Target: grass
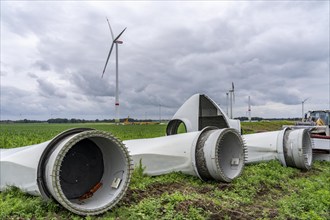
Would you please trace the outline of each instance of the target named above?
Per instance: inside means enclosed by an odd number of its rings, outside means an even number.
[[[292,121],[259,121],[257,122],[241,122],[242,130],[243,130],[243,134],[257,133],[260,132],[273,131],[282,129],[282,125],[294,125],[294,122]]]
[[[126,126],[110,124],[102,123],[94,123],[72,124],[57,124],[37,123],[35,124],[0,124],[0,148],[11,148],[23,146],[30,145],[43,142],[51,139],[62,131],[67,130],[73,128],[92,128],[105,131],[110,132],[122,140],[135,139],[156,137],[165,135],[165,131],[166,125],[132,125]]]
[[[315,162],[311,171],[304,172],[294,168],[287,168],[282,166],[276,161],[265,162],[246,166],[241,176],[229,184],[213,182],[204,182],[195,177],[177,173],[154,177],[143,176],[143,166],[137,167],[134,171],[130,186],[125,196],[116,207],[100,216],[81,217],[71,213],[54,202],[45,202],[41,198],[28,195],[23,193],[15,187],[0,193],[0,219],[330,219],[330,162]],[[1,124],[0,132],[0,148],[9,148],[33,144],[48,140],[60,132],[73,127],[89,127],[110,132],[123,140],[139,138],[147,138],[161,136],[165,134],[166,125],[140,125],[120,126],[105,124]],[[242,123],[242,127],[245,133],[280,129],[285,122],[258,122],[258,124],[252,123]]]

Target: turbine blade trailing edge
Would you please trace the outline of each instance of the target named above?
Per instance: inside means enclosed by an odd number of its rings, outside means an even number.
[[[103,78],[103,76],[105,72],[109,59],[112,51],[113,50],[114,42],[112,42],[112,44],[107,58],[103,71],[101,78]]]

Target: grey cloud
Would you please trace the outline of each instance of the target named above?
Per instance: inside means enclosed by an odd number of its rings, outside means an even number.
[[[37,67],[41,70],[44,71],[49,71],[50,69],[50,68],[49,64],[43,61],[39,60],[37,60],[33,65]]]
[[[65,92],[63,91],[58,87],[51,82],[47,80],[39,78],[40,79],[37,79],[39,89],[41,90],[39,91],[40,95],[47,97],[54,97],[65,98],[66,96]]]
[[[45,23],[52,24],[50,23],[56,22],[57,16],[51,16],[49,15],[56,14],[58,10],[63,12],[63,7],[59,4],[55,5],[54,3],[50,8],[47,2],[40,2],[37,4],[32,5],[28,2],[8,2],[4,1],[6,2],[2,2],[2,7],[6,9],[2,11],[2,18],[3,24],[7,26],[12,32],[22,36],[26,36],[31,33],[39,34],[43,34],[51,31],[50,25],[45,25]]]
[[[221,104],[226,103],[226,92],[234,81],[237,90],[235,107],[243,109],[246,105],[246,98],[250,95],[255,105],[264,106],[270,102],[290,106],[298,105],[302,98],[311,94],[320,97],[328,91],[329,86],[324,79],[329,79],[329,68],[328,64],[329,54],[329,2],[245,2],[239,3],[225,2],[215,2],[199,3],[180,6],[176,2],[162,3],[157,2],[135,3],[130,4],[113,2],[102,2],[95,6],[91,3],[54,3],[51,8],[42,3],[34,3],[33,7],[22,4],[5,2],[6,11],[2,17],[6,30],[25,36],[33,34],[37,39],[35,44],[37,54],[30,57],[36,68],[23,70],[32,78],[41,76],[41,71],[46,71],[71,84],[63,86],[38,77],[37,84],[40,95],[41,105],[47,105],[50,99],[57,103],[65,113],[82,115],[81,108],[89,115],[97,114],[113,117],[115,84],[115,53],[112,54],[105,77],[101,80],[101,74],[112,39],[104,16],[108,16],[116,33],[127,26],[127,30],[122,37],[124,44],[119,46],[119,82],[121,110],[122,115],[144,115],[145,109],[152,109],[154,117],[158,117],[157,107],[161,102],[165,114],[170,117],[182,103],[194,93],[204,92]],[[328,96],[317,102],[324,103],[330,100]],[[269,109],[270,114],[278,116],[276,112]],[[237,112],[243,116],[246,112]]]
[[[92,96],[114,96],[115,89],[114,85],[110,81],[109,77],[107,75],[103,77],[102,79],[100,74],[96,74],[92,72],[87,71],[83,71],[78,73],[73,73],[70,78],[68,78],[72,84],[78,88],[79,92],[85,95]]]
[[[14,117],[17,119],[28,118],[32,115],[36,115],[40,114],[40,115],[44,112],[45,108],[40,101],[36,94],[28,90],[21,89],[11,86],[1,86],[1,119],[5,119],[5,117],[9,118]]]
[[[34,79],[38,79],[38,77],[35,73],[29,72],[26,74],[30,77]]]
[[[9,73],[7,71],[0,71],[0,76],[5,76]]]

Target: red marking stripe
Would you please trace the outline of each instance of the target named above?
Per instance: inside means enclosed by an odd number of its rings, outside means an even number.
[[[330,139],[330,136],[321,135],[313,134],[311,136],[312,138],[325,139]]]

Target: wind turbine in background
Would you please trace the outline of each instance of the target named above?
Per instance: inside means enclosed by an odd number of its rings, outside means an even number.
[[[116,115],[115,122],[118,123],[119,123],[119,88],[118,83],[119,85],[118,72],[118,44],[122,44],[124,42],[119,40],[120,36],[123,34],[126,29],[125,27],[115,39],[109,20],[107,19],[108,25],[111,33],[112,39],[113,40],[111,46],[106,62],[104,67],[103,72],[101,77],[103,78],[111,53],[113,49],[113,46],[116,45],[116,83],[115,102],[115,109]]]
[[[226,113],[229,117],[229,112],[228,108],[229,104],[227,103],[229,103],[228,98],[229,93],[227,91],[226,96],[226,106],[227,110],[226,108]]]
[[[251,105],[250,96],[248,96],[248,117],[250,123],[251,121]]]
[[[235,97],[234,88],[234,84],[232,81],[232,87],[229,91],[230,99],[230,117],[232,120],[233,116],[233,110],[232,112],[233,106],[233,102],[235,102]]]
[[[302,121],[304,121],[304,104],[309,98],[309,97],[305,99],[301,102],[302,104]]]

